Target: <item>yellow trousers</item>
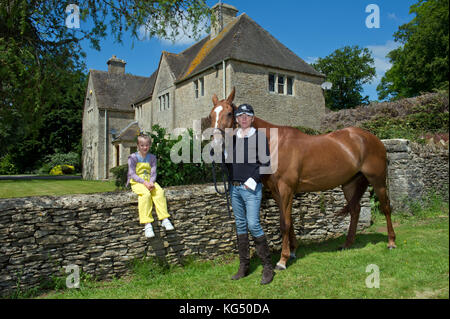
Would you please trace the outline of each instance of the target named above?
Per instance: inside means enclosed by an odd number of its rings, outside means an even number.
[[[155,182],[155,186],[150,192],[142,183],[137,183],[131,186],[132,191],[138,195],[138,207],[140,222],[141,224],[152,223],[154,220],[152,213],[153,203],[155,204],[155,208],[158,219],[162,220],[171,216],[168,213],[167,206],[167,202],[164,194],[164,190]]]

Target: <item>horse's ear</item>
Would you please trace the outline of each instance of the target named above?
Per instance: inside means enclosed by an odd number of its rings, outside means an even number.
[[[214,106],[217,105],[218,101],[219,103],[218,98],[216,94],[213,94],[212,99],[213,104]]]
[[[235,88],[234,86],[231,92],[226,101],[227,101],[228,104],[232,104],[233,101],[235,96]]]

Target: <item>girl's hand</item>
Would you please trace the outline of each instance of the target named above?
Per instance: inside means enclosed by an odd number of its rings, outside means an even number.
[[[148,182],[146,181],[145,180],[144,185],[147,189],[151,191],[154,187],[154,183],[152,182]]]

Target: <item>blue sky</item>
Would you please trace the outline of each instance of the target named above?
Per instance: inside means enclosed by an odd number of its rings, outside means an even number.
[[[390,66],[385,56],[391,50],[399,45],[394,42],[393,35],[397,30],[399,26],[412,20],[414,16],[409,13],[409,7],[418,0],[323,0],[319,1],[287,0],[227,0],[222,2],[235,6],[239,10],[238,15],[244,12],[287,47],[303,59],[310,63],[319,57],[325,57],[337,49],[347,45],[356,45],[369,48],[374,55],[377,78],[370,84],[364,86],[364,94],[369,95],[371,100],[377,100],[376,86],[384,73]],[[115,43],[112,37],[100,41],[101,51],[97,51],[90,48],[87,42],[82,46],[87,55],[86,64],[88,69],[107,70],[106,62],[113,54],[126,61],[126,72],[136,75],[149,76],[157,69],[162,50],[178,53],[195,43],[186,38],[180,38],[176,44],[156,38],[139,41],[135,39],[134,44],[129,35],[124,35],[122,44]],[[371,4],[376,4],[380,10],[380,28],[366,28],[366,19],[371,13],[366,11],[366,7]],[[208,0],[207,3],[211,8],[218,0]]]

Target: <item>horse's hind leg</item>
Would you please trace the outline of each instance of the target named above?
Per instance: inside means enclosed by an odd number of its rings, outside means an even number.
[[[292,217],[291,219],[291,225],[289,233],[290,254],[290,259],[295,259],[296,257],[296,250],[298,246],[297,239],[296,239],[294,227],[292,223]]]
[[[343,185],[342,187],[345,197],[348,202],[346,208],[350,213],[350,223],[346,241],[342,248],[345,249],[350,247],[354,242],[356,235],[357,226],[359,218],[361,206],[360,205],[360,201],[367,188],[369,183],[365,176],[359,173],[349,182]]]
[[[280,226],[282,238],[282,250],[280,259],[276,266],[276,269],[281,270],[285,270],[287,262],[291,256],[290,252],[291,252],[292,243],[290,242],[292,237],[293,231],[291,233],[291,228],[293,227],[291,219],[291,213],[293,197],[293,193],[291,189],[286,185],[280,182],[277,186],[277,192],[273,195],[277,194],[274,197],[280,209]]]
[[[387,191],[385,176],[377,178],[372,177],[372,178],[368,177],[370,183],[373,187],[375,192],[378,197],[380,204],[380,208],[385,216],[387,225],[388,237],[388,249],[396,248],[395,240],[396,236],[393,227],[391,217],[391,212],[390,201],[388,196]]]

